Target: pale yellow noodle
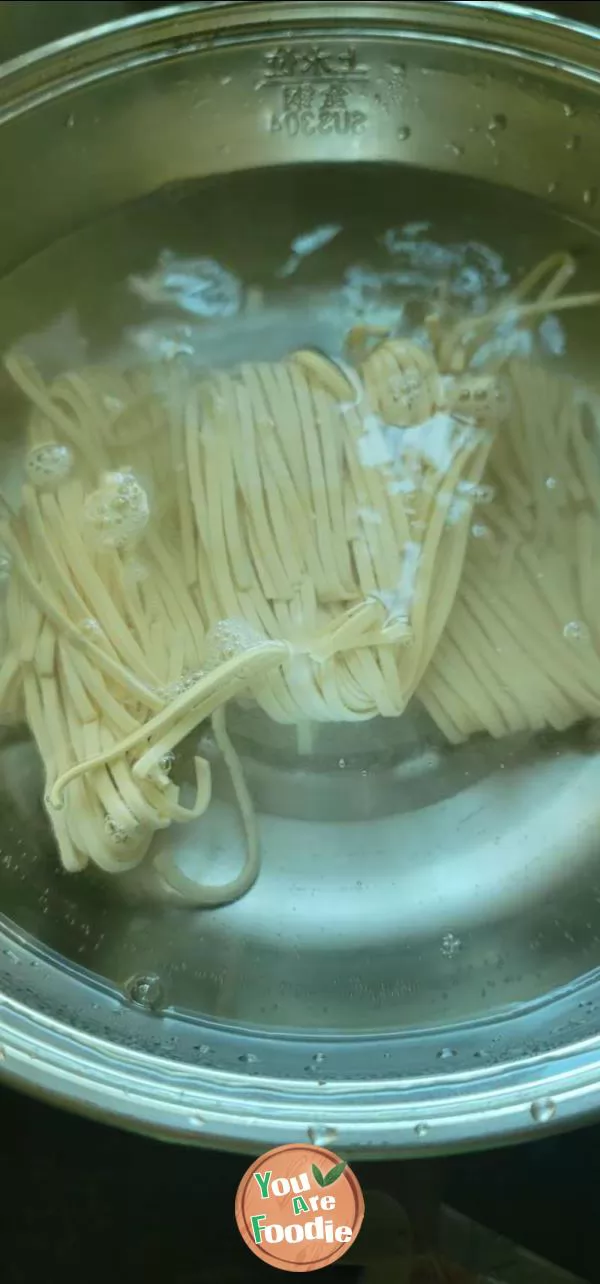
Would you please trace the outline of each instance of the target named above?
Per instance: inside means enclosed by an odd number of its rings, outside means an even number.
[[[77,871],[90,860],[110,874],[130,869],[145,858],[157,830],[202,816],[211,799],[209,761],[194,754],[195,800],[186,808],[170,775],[172,754],[207,721],[230,776],[242,822],[245,854],[238,875],[220,886],[204,885],[182,874],[163,852],[156,861],[160,876],[187,904],[215,907],[246,893],[260,866],[258,826],[242,769],[226,729],[225,705],[249,696],[273,720],[297,726],[298,743],[311,746],[311,723],[401,716],[415,695],[452,743],[478,731],[499,737],[600,715],[600,614],[593,570],[600,552],[600,415],[597,398],[540,366],[495,355],[486,367],[470,373],[470,357],[504,325],[527,326],[549,311],[597,304],[599,295],[563,295],[575,265],[560,252],[541,263],[485,316],[446,320],[442,307],[429,318],[430,349],[384,331],[354,330],[347,339],[354,368],[305,349],[275,363],[260,362],[201,375],[178,362],[126,373],[103,366],[67,373],[47,386],[27,358],[9,353],[6,367],[32,404],[28,448],[68,445],[74,459],[71,475],[24,486],[19,513],[0,522],[0,539],[14,563],[6,604],[8,646],[0,668],[0,709],[24,711],[44,762],[48,808],[65,868]]]

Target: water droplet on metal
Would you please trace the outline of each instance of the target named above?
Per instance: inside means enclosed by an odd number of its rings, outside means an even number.
[[[336,1129],[332,1127],[316,1125],[308,1128],[307,1133],[310,1143],[314,1145],[327,1148],[334,1143],[337,1139],[338,1134]]]
[[[406,126],[401,126],[397,129],[396,134],[399,141],[407,141],[411,135],[411,131],[410,127]]]
[[[428,1135],[429,1131],[429,1125],[423,1122],[416,1125],[414,1130],[415,1134],[418,1138],[424,1138]]]
[[[126,984],[126,992],[133,1003],[148,1010],[155,1010],[163,1004],[164,996],[162,984],[158,976],[151,974],[133,976]]]
[[[437,1058],[443,1060],[448,1060],[452,1059],[457,1055],[456,1050],[448,1047],[444,1047],[438,1051]]]
[[[592,208],[596,205],[598,197],[598,188],[594,186],[590,186],[583,191],[583,202],[588,208]]]
[[[189,1117],[189,1126],[195,1129],[202,1128],[206,1126],[206,1122],[204,1118],[198,1114],[194,1114]]]
[[[447,150],[451,151],[454,156],[461,157],[464,153],[464,146],[454,142],[451,142],[446,145]]]
[[[581,142],[581,136],[576,134],[570,137],[565,144],[566,150],[572,151],[576,151],[579,149]]]
[[[0,1047],[0,1062],[5,1061],[6,1059],[6,1053],[4,1048],[1,1044]]]
[[[508,121],[506,115],[503,113],[498,113],[493,115],[488,125],[488,132],[492,133],[504,131],[507,127]]]
[[[552,196],[558,190],[558,183],[554,180],[550,180],[547,185],[547,193]]]
[[[568,118],[573,118],[576,114],[576,110],[571,104],[567,103],[563,103],[562,106],[564,115]]]
[[[232,80],[232,75],[225,75],[220,78],[220,83],[222,86],[226,86],[230,84]]]
[[[346,761],[343,757],[338,760],[338,766],[340,770],[342,770],[346,768]]]
[[[462,949],[462,941],[453,932],[447,932],[442,939],[441,952],[445,958],[452,958]]]
[[[547,490],[553,490],[557,488],[558,483],[556,478],[552,476],[546,478],[545,483]]]
[[[65,124],[68,129],[73,128],[75,124],[75,116],[72,112],[66,119]]]
[[[546,1123],[551,1121],[556,1114],[556,1103],[550,1098],[546,1098],[532,1103],[530,1110],[531,1116],[536,1123]]]
[[[258,1062],[258,1058],[255,1054],[251,1053],[243,1053],[238,1057],[238,1061],[245,1064],[253,1064]]]
[[[312,1057],[312,1061],[317,1064],[322,1064],[326,1058],[326,1054],[319,1052]]]

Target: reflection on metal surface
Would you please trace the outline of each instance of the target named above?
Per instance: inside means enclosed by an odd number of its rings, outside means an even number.
[[[2,742],[0,888],[6,923],[0,943],[0,1033],[7,1079],[133,1127],[194,1142],[252,1150],[295,1138],[334,1137],[342,1154],[429,1153],[569,1124],[599,1107],[599,1048],[600,884],[596,824],[599,765],[584,736],[493,745],[480,740],[450,753],[413,714],[400,726],[370,728],[377,745],[329,743],[316,771],[240,716],[234,729],[258,807],[265,852],[264,874],[251,896],[222,912],[183,914],[147,873],[112,884],[57,873],[42,809],[39,766],[29,743],[9,736]],[[341,35],[329,23],[345,6],[306,5],[195,8],[110,32],[0,75],[0,165],[12,200],[0,209],[0,269],[26,264],[2,282],[1,347],[76,307],[93,350],[108,342],[111,317],[95,307],[93,289],[103,287],[117,312],[123,296],[109,294],[110,276],[143,275],[163,233],[156,215],[136,223],[133,252],[119,265],[115,232],[131,203],[160,188],[184,250],[228,263],[260,290],[288,261],[293,238],[305,228],[335,228],[351,209],[355,238],[331,237],[326,249],[340,271],[397,222],[459,207],[477,223],[479,187],[452,185],[476,179],[503,187],[500,239],[517,244],[516,255],[566,229],[587,253],[600,224],[598,208],[587,199],[600,145],[599,52],[577,33],[466,5],[354,5]],[[198,863],[205,843],[239,842],[224,783],[217,780],[215,807],[201,831],[189,830],[177,859]],[[27,289],[41,269],[35,254],[77,229],[82,241],[62,240],[53,261],[64,289],[32,327],[26,311]],[[310,255],[290,279],[320,284]],[[74,266],[87,236],[95,248],[82,274]],[[196,206],[181,199],[181,184],[197,182]],[[120,324],[141,325],[132,301]]]

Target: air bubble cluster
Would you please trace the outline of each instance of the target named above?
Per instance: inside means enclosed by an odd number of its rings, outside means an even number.
[[[583,621],[577,620],[572,620],[565,624],[563,631],[563,635],[567,640],[584,642],[589,640],[589,630],[587,626]]]
[[[200,669],[196,671],[183,673],[179,678],[166,687],[162,689],[160,693],[166,701],[174,699],[178,696],[183,694],[200,681],[205,674],[206,670]]]
[[[64,482],[71,472],[73,465],[73,453],[69,447],[55,442],[48,442],[32,448],[27,454],[25,466],[28,479],[36,488],[49,488],[57,486]]]
[[[462,941],[453,932],[446,932],[442,939],[441,952],[444,957],[448,958],[452,958],[462,949]]]
[[[110,814],[106,814],[104,824],[106,833],[112,843],[116,846],[123,846],[130,842],[133,836],[131,832],[121,825]]]
[[[510,412],[510,398],[507,386],[504,381],[490,375],[477,375],[466,377],[457,381],[449,396],[449,409],[453,414],[473,420],[477,423],[495,425],[505,420]]]
[[[494,486],[482,483],[477,483],[467,480],[463,480],[458,483],[456,490],[457,494],[465,496],[472,499],[476,504],[483,505],[487,505],[492,503],[496,496],[496,491]]]
[[[206,648],[204,660],[206,670],[216,667],[220,664],[261,643],[264,639],[245,619],[231,619],[218,620],[206,635]]]
[[[89,494],[84,504],[84,517],[96,541],[104,548],[119,548],[140,538],[149,520],[150,510],[147,493],[130,471],[120,471],[105,474],[100,488]]]

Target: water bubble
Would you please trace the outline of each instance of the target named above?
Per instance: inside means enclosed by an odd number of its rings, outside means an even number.
[[[195,1128],[202,1128],[206,1126],[206,1120],[202,1116],[198,1114],[190,1115],[188,1121],[190,1127]]]
[[[503,113],[498,113],[493,115],[488,125],[488,133],[503,132],[507,127],[508,121],[506,115]]]
[[[581,136],[577,134],[573,134],[567,141],[565,145],[566,149],[570,151],[578,151],[581,144]]]
[[[464,155],[464,146],[454,142],[450,142],[446,144],[446,149],[452,152],[452,154],[458,157]]]
[[[441,952],[445,958],[452,958],[462,949],[462,941],[453,932],[446,932],[442,939]]]
[[[50,487],[57,486],[69,476],[73,466],[73,454],[69,447],[55,442],[47,442],[31,449],[26,456],[25,466],[29,481],[36,487]]]
[[[102,402],[106,410],[113,415],[118,415],[124,410],[125,404],[122,399],[112,395],[107,394],[102,397]]]
[[[147,493],[131,472],[124,470],[105,474],[101,486],[87,496],[84,505],[84,517],[96,540],[101,546],[118,548],[141,535],[149,520],[150,510]]]
[[[476,504],[488,504],[492,503],[496,496],[496,490],[494,486],[487,484],[480,484],[464,480],[459,482],[456,488],[457,493],[461,495],[465,495],[473,499]]]
[[[206,258],[195,259],[175,256],[171,251],[165,250],[160,253],[156,269],[146,277],[130,276],[128,282],[130,289],[145,301],[154,305],[164,303],[192,316],[199,317],[232,316],[238,313],[243,303],[243,294],[240,281],[214,260]],[[173,345],[172,356],[182,353],[194,353],[190,345],[182,345],[162,338],[158,346],[162,356],[169,360],[169,345]]]
[[[102,629],[98,620],[92,617],[87,617],[81,621],[80,627],[82,631],[88,635],[97,636],[102,634]]]
[[[546,191],[549,195],[553,195],[557,191],[558,185],[557,180],[550,180],[547,185]]]
[[[159,977],[153,974],[135,975],[127,982],[125,989],[132,1002],[139,1006],[149,1010],[155,1010],[162,1005],[164,996],[162,984]]]
[[[238,1056],[238,1061],[244,1064],[253,1064],[258,1062],[258,1058],[255,1054],[251,1053],[244,1053]]]
[[[565,117],[570,118],[574,117],[576,114],[576,110],[571,104],[567,103],[563,103],[562,107]]]
[[[110,814],[106,814],[104,822],[105,831],[111,842],[117,846],[121,846],[130,842],[133,837],[132,833],[117,822]]]
[[[428,1135],[429,1131],[429,1125],[424,1122],[417,1124],[414,1130],[415,1134],[418,1138],[424,1138]]]
[[[130,583],[137,584],[143,583],[148,579],[150,572],[148,565],[141,559],[130,558],[125,562],[123,569],[124,579]]]
[[[220,78],[220,83],[223,87],[229,85],[232,81],[232,75],[225,75]]]
[[[555,1116],[557,1107],[555,1102],[551,1098],[548,1098],[533,1102],[530,1108],[530,1113],[533,1119],[537,1123],[546,1123],[551,1121]]]
[[[341,757],[338,761],[338,768],[341,770],[345,769],[347,764],[345,759]]]
[[[471,528],[471,533],[475,539],[485,539],[491,535],[490,528],[484,524],[480,523],[475,523]]]
[[[70,113],[66,119],[65,123],[66,127],[70,129],[74,127],[75,123],[75,117],[74,113]]]
[[[192,688],[205,674],[205,670],[200,670],[193,672],[186,672],[180,678],[173,682],[168,686],[161,689],[159,693],[165,701],[170,701]]]
[[[205,644],[204,666],[206,670],[216,667],[224,661],[230,659],[259,644],[264,640],[258,632],[244,619],[227,618],[217,621],[207,633]]]
[[[322,1064],[326,1058],[326,1054],[319,1052],[312,1057],[312,1061],[317,1064]]]
[[[568,640],[585,642],[589,640],[589,630],[587,626],[583,621],[577,620],[573,620],[564,625],[563,632],[563,636]]]
[[[556,478],[552,476],[548,476],[545,481],[545,485],[548,490],[553,490],[557,488],[558,483]]]
[[[596,205],[598,197],[598,188],[595,186],[590,186],[585,189],[583,193],[583,202],[588,208],[592,208]]]
[[[330,1146],[337,1140],[338,1134],[336,1129],[327,1125],[322,1126],[316,1125],[308,1128],[307,1133],[309,1141],[313,1145],[326,1148]]]
[[[402,142],[406,141],[410,138],[411,134],[411,130],[409,126],[406,125],[398,127],[396,132],[396,136],[398,140]]]
[[[453,1059],[457,1055],[456,1050],[448,1047],[444,1047],[437,1052],[437,1058],[441,1060],[448,1060]]]

